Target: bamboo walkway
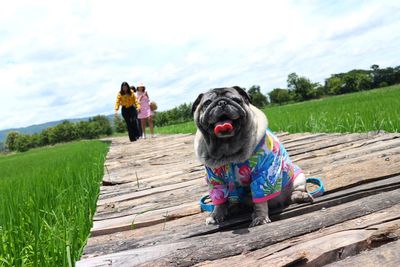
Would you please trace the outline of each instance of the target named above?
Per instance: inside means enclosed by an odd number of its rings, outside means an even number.
[[[250,221],[249,214],[237,215],[219,226],[208,226],[204,223],[207,213],[201,213],[198,204],[199,198],[207,192],[203,168],[193,155],[193,135],[181,135],[163,136],[131,143],[125,137],[113,138],[105,165],[105,172],[90,237],[81,259],[76,266],[193,266],[322,266],[328,264],[332,266],[400,266],[400,173],[400,134],[375,133],[361,134],[292,134],[282,133],[278,135],[292,158],[305,172],[307,176],[321,177],[328,192],[312,204],[292,205],[280,213],[271,216],[272,223],[248,229]]]

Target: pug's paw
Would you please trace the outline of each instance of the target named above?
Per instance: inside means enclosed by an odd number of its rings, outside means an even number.
[[[297,191],[293,191],[291,195],[291,201],[294,203],[312,203],[314,200],[312,196],[307,192],[301,191],[295,190]]]
[[[215,224],[213,225],[221,223],[225,220],[225,216],[221,214],[217,216],[213,214],[211,216],[206,218],[206,225]]]
[[[225,219],[228,213],[228,208],[227,204],[223,203],[225,204],[215,205],[214,211],[211,213],[210,217],[206,218],[206,225],[213,224],[217,224],[222,223]]]
[[[271,221],[267,215],[267,217],[261,216],[263,217],[257,217],[253,218],[252,223],[251,222],[250,227],[254,227],[259,225],[268,224],[266,223],[271,223]]]
[[[213,224],[214,225],[218,223],[216,221],[213,217],[209,216],[211,217],[207,217],[205,222],[207,226],[208,225]]]

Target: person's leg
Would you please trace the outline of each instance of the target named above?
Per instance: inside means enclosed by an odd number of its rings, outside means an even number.
[[[141,123],[142,133],[143,138],[146,138],[146,119],[144,118],[145,119],[141,119]]]
[[[128,131],[128,134],[130,141],[135,141],[136,139],[134,135],[131,119],[131,115],[129,109],[122,107],[122,115],[126,123]]]
[[[136,108],[132,106],[130,109],[131,111],[131,118],[132,122],[131,123],[133,131],[133,133],[135,137],[135,139],[138,139],[140,135],[137,122],[137,112]]]
[[[151,135],[152,135],[153,138],[154,136],[154,130],[152,116],[151,116],[149,117],[148,118],[149,126]]]
[[[137,118],[136,123],[138,127],[138,138],[142,137],[143,132],[142,129],[141,125],[141,121],[142,120],[138,119]]]

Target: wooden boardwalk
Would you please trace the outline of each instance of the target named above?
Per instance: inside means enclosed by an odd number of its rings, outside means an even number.
[[[327,264],[334,266],[400,266],[400,173],[400,134],[282,134],[278,135],[292,158],[305,172],[307,176],[321,177],[328,192],[311,204],[291,205],[281,213],[275,213],[271,218],[273,223],[248,229],[250,221],[249,214],[239,215],[230,219],[220,226],[208,226],[204,223],[207,213],[201,213],[198,204],[199,198],[207,192],[203,168],[193,156],[193,135],[162,136],[133,143],[128,142],[127,138],[113,138],[105,165],[105,173],[90,238],[78,266],[251,266],[321,266]]]

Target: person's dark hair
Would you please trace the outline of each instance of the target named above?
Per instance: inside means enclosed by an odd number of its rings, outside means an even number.
[[[131,88],[127,82],[123,82],[121,85],[120,94],[122,95],[126,94],[125,93],[123,89],[124,86],[128,86],[127,87],[129,90],[128,89],[128,94],[131,95],[131,91],[130,91]]]
[[[130,89],[133,90],[134,94],[135,93],[137,92],[137,88],[136,90],[135,86],[131,86]]]

